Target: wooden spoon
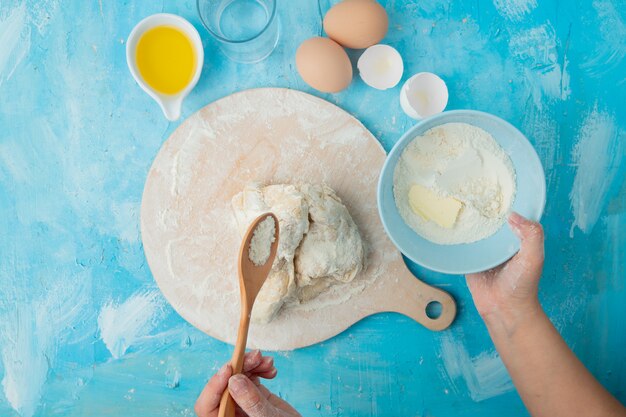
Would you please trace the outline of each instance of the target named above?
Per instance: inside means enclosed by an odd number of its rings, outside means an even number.
[[[233,375],[242,372],[244,355],[246,346],[252,308],[256,298],[271,269],[277,250],[279,238],[279,221],[273,213],[265,213],[254,220],[248,229],[245,235],[239,251],[239,264],[238,268],[241,304],[241,313],[237,339],[231,362]],[[275,221],[275,238],[271,245],[269,257],[265,263],[258,266],[254,264],[249,255],[251,241],[255,231],[261,222],[271,216]],[[235,404],[227,388],[223,394],[221,399],[218,417],[235,417]]]

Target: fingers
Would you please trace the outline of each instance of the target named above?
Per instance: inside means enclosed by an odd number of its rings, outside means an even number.
[[[277,375],[277,369],[275,368],[273,368],[268,371],[259,373],[255,373],[255,375],[261,378],[268,379],[272,379],[276,377]]]
[[[275,370],[273,357],[263,357],[261,363],[255,368],[247,372],[245,372],[248,376],[255,375],[261,376],[267,373]]]
[[[252,381],[242,374],[238,374],[233,376],[229,379],[228,386],[231,395],[236,403],[249,417],[276,417],[278,413],[276,409],[270,404],[265,395]]]
[[[228,385],[228,381],[232,374],[232,369],[229,364],[225,364],[208,382],[202,391],[196,402],[194,409],[198,417],[209,417],[218,409],[222,394]]]
[[[251,371],[260,365],[263,361],[263,356],[259,350],[255,350],[245,353],[242,372],[247,372]]]
[[[517,213],[512,212],[509,218],[509,223],[513,231],[521,240],[521,246],[520,253],[526,257],[533,260],[542,262],[544,258],[544,234],[542,226],[538,223],[525,218]]]
[[[261,384],[259,378],[254,376],[250,378],[249,378],[257,387],[263,396],[269,400],[272,395],[272,394],[265,386]]]
[[[213,417],[219,406],[222,394],[227,387],[229,379],[232,375],[232,368],[230,364],[226,364],[212,377],[204,388],[197,400],[194,408],[196,413],[200,417]],[[243,372],[249,377],[271,379],[277,375],[277,371],[272,357],[264,356],[257,350],[245,353],[243,367]]]
[[[249,352],[250,357],[247,365],[244,357],[244,374],[250,378],[254,376],[259,377],[266,379],[271,379],[277,376],[277,371],[274,365],[274,358],[267,356],[263,356],[259,353],[257,354],[258,351]]]
[[[514,269],[516,267],[528,274],[535,280],[539,280],[542,272],[544,259],[544,235],[542,226],[538,223],[527,219],[516,213],[512,213],[509,218],[509,223],[513,231],[521,240],[521,247],[519,253],[509,262]]]

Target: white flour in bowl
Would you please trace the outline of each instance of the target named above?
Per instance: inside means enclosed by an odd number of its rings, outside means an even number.
[[[509,157],[489,133],[475,126],[463,123],[448,123],[433,128],[413,140],[402,153],[394,172],[394,197],[401,216],[408,225],[420,235],[434,243],[443,244],[453,244],[468,243],[483,239],[492,235],[502,226],[512,203],[516,189],[515,171]],[[454,224],[451,228],[444,227],[415,213],[409,203],[409,191],[413,185],[421,185],[441,197],[452,197],[463,204]]]

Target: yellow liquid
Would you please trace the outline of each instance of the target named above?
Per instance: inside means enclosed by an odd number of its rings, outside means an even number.
[[[196,67],[196,58],[192,42],[184,33],[175,27],[167,26],[157,26],[145,32],[138,41],[136,49],[136,61],[139,72],[144,81],[155,90],[164,94],[175,94],[183,90],[192,80]]]

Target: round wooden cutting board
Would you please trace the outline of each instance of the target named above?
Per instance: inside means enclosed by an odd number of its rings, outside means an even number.
[[[184,122],[165,143],[157,156],[147,177],[141,208],[141,231],[146,256],[155,279],[165,297],[183,318],[212,337],[231,343],[235,340],[239,316],[239,295],[237,271],[237,257],[240,241],[230,204],[231,198],[249,182],[259,182],[263,184],[299,182],[326,183],[336,191],[348,208],[369,248],[368,268],[351,283],[339,285],[307,304],[284,309],[275,320],[266,325],[252,324],[248,347],[270,350],[289,350],[314,344],[331,338],[366,316],[380,312],[400,312],[434,330],[448,328],[456,313],[455,301],[447,293],[427,285],[417,279],[408,271],[400,254],[385,234],[377,212],[376,199],[377,180],[386,155],[379,143],[359,121],[333,104],[307,94],[289,89],[264,88],[245,91],[226,97],[206,106]],[[432,300],[442,304],[442,314],[433,320],[426,315],[426,307]]]

